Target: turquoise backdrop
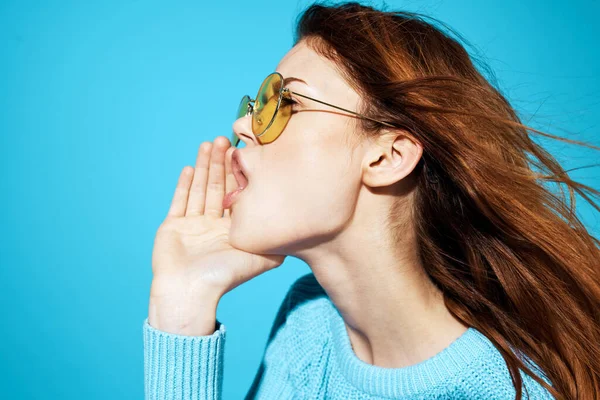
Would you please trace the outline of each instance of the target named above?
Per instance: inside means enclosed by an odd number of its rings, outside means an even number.
[[[151,253],[155,232],[167,211],[178,175],[184,165],[193,165],[199,143],[229,134],[239,99],[245,93],[254,94],[263,78],[272,71],[291,46],[294,18],[310,2],[271,0],[202,2],[198,1],[63,1],[0,0],[0,185],[2,189],[0,221],[0,300],[3,305],[0,345],[0,391],[5,399],[143,399],[142,321],[146,317],[151,279]],[[504,0],[500,1],[431,1],[374,1],[367,4],[425,12],[441,19],[460,32],[485,55],[510,101],[533,127],[599,145],[600,86],[599,1]],[[221,300],[217,316],[228,328],[225,360],[224,399],[241,399],[248,389],[259,364],[275,312],[292,281],[310,271],[307,265],[289,257],[283,265],[234,289]],[[544,141],[568,169],[599,162],[598,152],[554,141]],[[598,213],[579,199],[579,215],[598,237]],[[598,167],[575,170],[572,177],[599,189]]]

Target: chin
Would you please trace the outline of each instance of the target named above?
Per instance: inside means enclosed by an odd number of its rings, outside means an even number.
[[[260,225],[253,227],[248,225],[232,223],[229,236],[229,241],[232,247],[244,251],[256,254],[271,255],[281,255],[286,254],[284,249],[288,247],[289,243],[281,242],[281,235],[266,232]],[[280,238],[277,241],[269,240],[269,238]]]
[[[244,251],[259,254],[265,254],[265,248],[267,244],[263,242],[260,235],[264,234],[260,232],[260,230],[244,224],[237,224],[232,221],[229,237],[229,241],[231,246]],[[233,219],[235,219],[234,215]]]

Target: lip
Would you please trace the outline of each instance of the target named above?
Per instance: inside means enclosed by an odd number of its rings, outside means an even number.
[[[238,167],[239,168],[245,177],[245,178],[248,183],[249,179],[248,169],[243,159],[241,153],[237,148],[232,154],[232,164],[233,172],[235,175],[238,171]]]

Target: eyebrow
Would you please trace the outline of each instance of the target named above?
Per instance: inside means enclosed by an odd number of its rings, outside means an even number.
[[[288,78],[284,78],[283,83],[284,83],[284,87],[288,85],[289,82],[296,81],[306,84],[308,86],[309,86],[308,83],[301,79],[296,77],[286,77]]]

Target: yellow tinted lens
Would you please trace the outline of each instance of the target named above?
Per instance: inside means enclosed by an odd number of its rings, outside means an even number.
[[[283,130],[291,114],[291,105],[283,101],[280,103],[283,80],[282,76],[277,73],[272,73],[264,81],[259,90],[254,106],[254,111],[252,125],[253,132],[261,143],[269,143],[275,140]]]

